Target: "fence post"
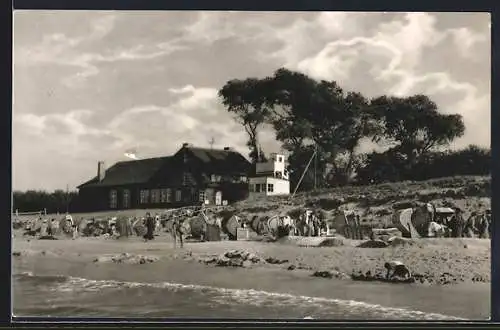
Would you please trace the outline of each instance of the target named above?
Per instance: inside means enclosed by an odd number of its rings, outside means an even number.
[[[15,212],[17,217],[18,215],[19,217],[19,213],[17,208]]]
[[[44,214],[46,217],[47,213],[46,208],[44,208]]]

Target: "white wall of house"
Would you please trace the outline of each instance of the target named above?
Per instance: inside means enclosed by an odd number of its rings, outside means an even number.
[[[253,177],[249,179],[249,192],[250,196],[266,196],[289,195],[290,193],[290,185],[288,180],[281,179],[277,178],[267,177]]]
[[[286,170],[285,156],[280,154],[273,153],[270,158],[268,162],[256,163],[256,174],[265,173],[274,173],[273,176],[281,178],[288,179],[288,174]]]

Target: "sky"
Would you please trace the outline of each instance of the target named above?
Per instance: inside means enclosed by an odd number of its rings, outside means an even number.
[[[336,80],[346,91],[358,91],[369,97],[383,95],[406,96],[423,93],[436,102],[441,113],[461,113],[466,127],[465,135],[452,143],[451,148],[461,148],[471,144],[490,147],[490,63],[491,43],[489,13],[480,13],[246,12],[161,11],[137,12],[93,11],[15,11],[14,16],[12,153],[14,190],[43,189],[71,189],[96,175],[98,161],[103,160],[107,166],[126,159],[124,152],[134,150],[141,159],[174,154],[185,141],[199,147],[209,147],[212,136],[215,148],[232,147],[247,156],[246,136],[242,128],[224,108],[216,93],[228,80],[270,76],[280,66],[303,72],[317,79]],[[281,151],[272,131],[265,129],[260,135],[262,147],[266,153]],[[373,146],[364,141],[359,151],[369,151]]]

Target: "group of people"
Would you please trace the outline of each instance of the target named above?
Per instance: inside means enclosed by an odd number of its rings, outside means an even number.
[[[487,210],[483,213],[474,212],[465,220],[461,209],[455,207],[455,212],[451,217],[443,219],[437,222],[444,226],[442,234],[443,236],[454,237],[472,237],[487,238],[491,237],[491,229],[492,231],[491,222],[492,221],[491,214],[491,210]]]
[[[294,234],[298,236],[321,236],[321,234],[327,234],[329,228],[326,220],[323,214],[320,210],[312,211],[314,210],[307,210],[299,216],[299,220],[295,222]]]
[[[146,232],[143,236],[145,242],[149,241],[154,239],[156,233],[160,228],[162,226],[161,221],[159,216],[157,214],[154,218],[148,211],[144,219],[144,224],[146,228]],[[172,221],[172,225],[170,229],[170,232],[173,237],[174,243],[175,248],[177,244],[177,239],[179,239],[181,249],[183,246],[183,241],[182,222],[181,217],[175,216],[168,221]]]

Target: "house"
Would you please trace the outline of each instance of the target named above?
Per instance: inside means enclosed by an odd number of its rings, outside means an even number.
[[[166,208],[193,205],[198,205],[202,203],[220,205],[226,200],[230,203],[248,196],[248,176],[251,172],[252,167],[250,162],[243,156],[231,148],[227,147],[222,150],[200,148],[184,143],[180,149],[171,156],[118,162],[106,170],[103,161],[98,162],[97,173],[95,177],[79,186],[79,199],[81,207],[84,211],[145,208]]]
[[[255,173],[252,177],[249,178],[249,193],[251,196],[262,195],[268,196],[285,195],[290,195],[290,186],[288,173],[286,169],[286,165],[285,156],[281,154],[273,153],[267,162],[260,162],[256,164]]]

